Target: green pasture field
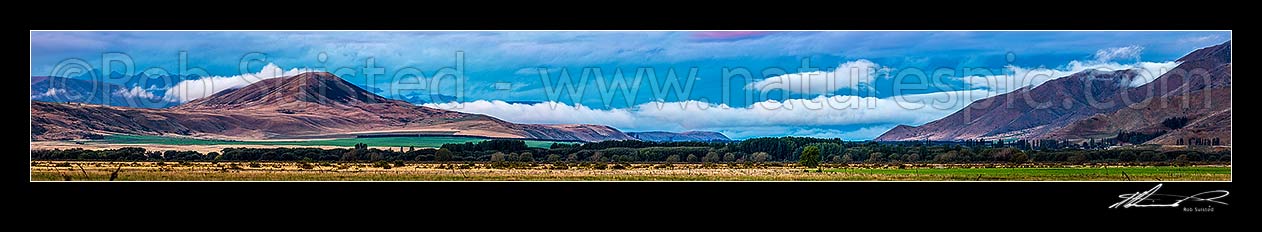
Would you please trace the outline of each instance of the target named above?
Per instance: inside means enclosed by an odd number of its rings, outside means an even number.
[[[477,142],[489,140],[482,138],[447,136],[401,137],[346,138],[332,139],[308,140],[255,141],[240,141],[185,138],[141,135],[110,135],[101,140],[95,142],[115,144],[151,144],[174,145],[288,145],[352,147],[359,142],[374,147],[439,147],[444,144],[455,143]],[[524,140],[528,146],[533,147],[546,148],[555,143],[570,144],[574,142],[562,142],[535,140]]]

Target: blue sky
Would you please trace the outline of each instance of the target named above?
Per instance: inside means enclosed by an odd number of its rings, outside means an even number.
[[[615,31],[568,32],[536,31],[375,32],[371,31],[313,32],[57,32],[31,31],[31,76],[73,76],[57,66],[79,58],[91,69],[102,69],[103,54],[132,62],[133,73],[152,68],[178,74],[183,59],[184,67],[214,77],[173,88],[179,80],[139,87],[169,101],[185,101],[226,88],[293,71],[320,70],[333,72],[353,83],[379,88],[386,97],[425,93],[460,96],[456,102],[427,105],[461,111],[490,114],[511,121],[530,123],[594,123],[611,125],[627,131],[666,130],[715,130],[736,138],[788,135],[869,139],[898,124],[919,125],[954,112],[970,101],[1085,69],[1158,68],[1197,48],[1229,41],[1231,32],[960,32],[892,32],[888,31],[822,32],[795,31],[781,32]],[[561,70],[570,74],[572,82],[581,82],[584,68],[600,68],[603,80],[589,74],[583,93],[571,96],[555,88]],[[646,76],[625,95],[615,86],[614,70],[622,69],[626,81],[632,81],[640,68],[657,74],[653,82]],[[956,71],[931,83],[912,75],[907,78],[890,77],[913,69],[929,72],[943,68]],[[456,68],[458,52],[462,57],[463,83],[432,77],[437,70]],[[1046,70],[1048,78],[1017,78],[1017,85],[995,85],[1004,75],[1035,73]],[[947,106],[905,106],[921,98],[961,99]],[[844,107],[789,107],[796,101],[833,100]],[[750,70],[752,77],[723,80],[723,68]],[[692,86],[680,92],[661,87],[663,82],[685,86],[692,79]],[[382,73],[370,81],[367,77],[369,61]],[[427,78],[394,78],[402,73],[419,73]],[[798,69],[804,61],[819,71]],[[962,72],[991,69],[993,75]],[[673,81],[664,77],[672,69],[679,77]],[[548,79],[540,77],[540,69],[549,71]],[[920,83],[917,88],[898,87],[910,83]],[[134,83],[124,79],[108,79],[116,83]]]

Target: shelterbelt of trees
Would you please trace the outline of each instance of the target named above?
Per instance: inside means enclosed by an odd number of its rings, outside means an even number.
[[[1230,150],[1210,151],[1185,150],[1165,151],[1150,149],[1089,149],[1057,143],[1053,146],[1034,146],[1024,142],[1006,144],[981,141],[957,142],[898,142],[892,143],[860,142],[798,137],[752,139],[736,142],[672,142],[610,141],[581,144],[554,144],[549,148],[530,148],[521,140],[490,140],[477,143],[446,144],[437,149],[421,149],[398,147],[376,148],[363,143],[347,149],[291,148],[228,148],[204,154],[193,151],[147,151],[142,148],[130,147],[111,150],[58,149],[54,150],[31,150],[32,160],[148,161],[301,161],[400,162],[419,161],[458,162],[481,161],[504,162],[677,162],[698,163],[797,162],[810,166],[820,163],[1005,163],[1050,162],[1078,163],[1091,162],[1230,162]]]

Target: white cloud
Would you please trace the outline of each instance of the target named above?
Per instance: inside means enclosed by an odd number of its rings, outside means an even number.
[[[511,104],[500,101],[479,101],[459,103],[424,104],[428,107],[491,115],[508,121],[522,123],[576,123],[608,125],[626,131],[647,131],[654,130],[673,131],[700,130],[719,131],[733,138],[793,135],[858,140],[871,139],[899,124],[918,125],[942,118],[963,108],[974,101],[1004,93],[1026,86],[1037,86],[1051,80],[1087,70],[1113,71],[1117,70],[1136,69],[1140,74],[1128,85],[1137,86],[1149,82],[1175,66],[1178,62],[1138,62],[1130,64],[1094,61],[1073,61],[1064,66],[1056,68],[1028,68],[1008,66],[1009,75],[960,77],[968,86],[967,90],[902,95],[882,98],[872,97],[818,95],[812,98],[761,101],[746,107],[737,107],[698,101],[664,102],[650,102],[619,109],[595,109],[584,106],[553,102],[533,104]],[[860,87],[860,85],[850,85],[839,88],[815,88],[828,85],[829,77],[847,76],[833,72],[816,72],[817,78],[803,73],[778,76],[752,84],[748,87],[779,88],[802,93],[828,93],[839,89]],[[865,59],[840,65],[839,70],[858,68],[875,72],[879,66]],[[788,88],[794,85],[775,85],[781,83],[811,83],[801,88]],[[870,82],[875,75],[869,75],[857,83]],[[851,130],[837,128],[860,128]]]
[[[211,76],[193,80],[187,80],[179,82],[167,90],[165,97],[168,101],[177,102],[186,102],[211,95],[224,90],[242,87],[262,80],[279,77],[296,75],[301,73],[315,71],[311,69],[304,69],[292,68],[289,70],[284,70],[275,64],[269,63],[258,72],[232,76]]]
[[[824,130],[818,128],[823,127],[910,124],[920,124],[937,119],[959,110],[974,100],[990,96],[991,92],[983,90],[960,91],[905,95],[887,98],[848,96],[819,96],[809,99],[770,100],[755,103],[748,107],[731,107],[725,104],[717,104],[695,101],[669,102],[650,102],[623,109],[594,109],[584,106],[553,102],[530,104],[511,104],[500,101],[479,101],[460,103],[423,104],[428,107],[491,115],[508,121],[520,123],[575,123],[608,125],[626,131],[649,131],[654,130],[673,131],[702,130],[719,131],[737,138],[769,135],[792,135],[834,137],[849,139],[871,139],[883,132],[871,127],[856,131]]]
[[[722,131],[725,135],[731,138],[745,138],[768,137],[791,136],[826,138],[839,138],[845,140],[869,140],[879,136],[894,126],[892,125],[883,125],[877,126],[865,127],[853,130],[846,130],[804,127],[760,127],[742,128],[734,130],[728,130]]]
[[[581,104],[571,105],[563,103],[549,102],[531,104],[509,103],[499,100],[487,101],[483,99],[471,102],[429,103],[422,105],[427,107],[473,113],[485,114],[509,121],[520,123],[566,124],[571,123],[599,124],[624,127],[637,125],[637,118],[631,112],[621,109],[600,110],[590,108]]]
[[[1141,62],[1133,66],[1138,68],[1140,72],[1138,77],[1132,80],[1130,87],[1136,87],[1151,82],[1165,73],[1177,67],[1180,63],[1176,61],[1170,61],[1166,62]]]
[[[113,94],[127,97],[132,98],[153,99],[158,98],[150,92],[143,89],[138,86],[136,86],[130,89],[122,89],[118,90]]]
[[[1104,62],[1110,61],[1116,59],[1133,59],[1138,61],[1142,52],[1144,48],[1140,46],[1134,45],[1130,45],[1132,46],[1109,48],[1097,50],[1095,57],[1097,61]]]
[[[747,85],[745,89],[754,89],[764,91],[779,89],[794,93],[815,94],[826,94],[843,89],[851,89],[856,90],[866,87],[870,88],[878,72],[884,69],[875,63],[865,59],[858,60],[844,63],[832,70],[795,73],[771,77]]]
[[[1026,86],[1036,87],[1048,81],[1056,79],[1087,70],[1111,71],[1134,69],[1140,73],[1127,86],[1136,87],[1148,83],[1177,66],[1179,63],[1175,61],[1161,62],[1140,62],[1129,64],[1120,64],[1115,62],[1081,61],[1071,61],[1066,67],[1053,69],[1045,68],[1025,68],[1013,66],[1007,66],[1009,73],[1005,75],[977,76],[960,77],[960,79],[972,88],[982,88],[998,93],[1006,93]]]
[[[65,89],[53,88],[49,88],[49,89],[42,93],[35,93],[30,97],[33,99],[39,97],[51,97],[59,95],[63,95],[67,92]]]
[[[790,99],[782,101],[770,100],[755,103],[748,107],[731,108],[725,104],[716,104],[692,101],[665,103],[647,103],[636,106],[635,111],[638,117],[650,118],[665,124],[675,124],[685,128],[717,128],[780,125],[809,126],[840,126],[885,123],[921,123],[938,118],[956,110],[948,108],[946,113],[934,107],[927,107],[926,102],[910,102],[892,98],[884,98],[849,96],[818,96],[811,99]]]

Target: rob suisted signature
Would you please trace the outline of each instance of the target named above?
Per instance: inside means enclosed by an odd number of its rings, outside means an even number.
[[[1185,196],[1169,194],[1160,194],[1156,193],[1163,185],[1159,184],[1148,191],[1123,194],[1119,195],[1123,200],[1112,205],[1108,208],[1116,208],[1120,207],[1124,208],[1139,207],[1179,207],[1181,203],[1190,201],[1195,202],[1215,203],[1217,204],[1226,205],[1228,204],[1217,200],[1230,194],[1225,190],[1217,190],[1202,192],[1189,196]]]

